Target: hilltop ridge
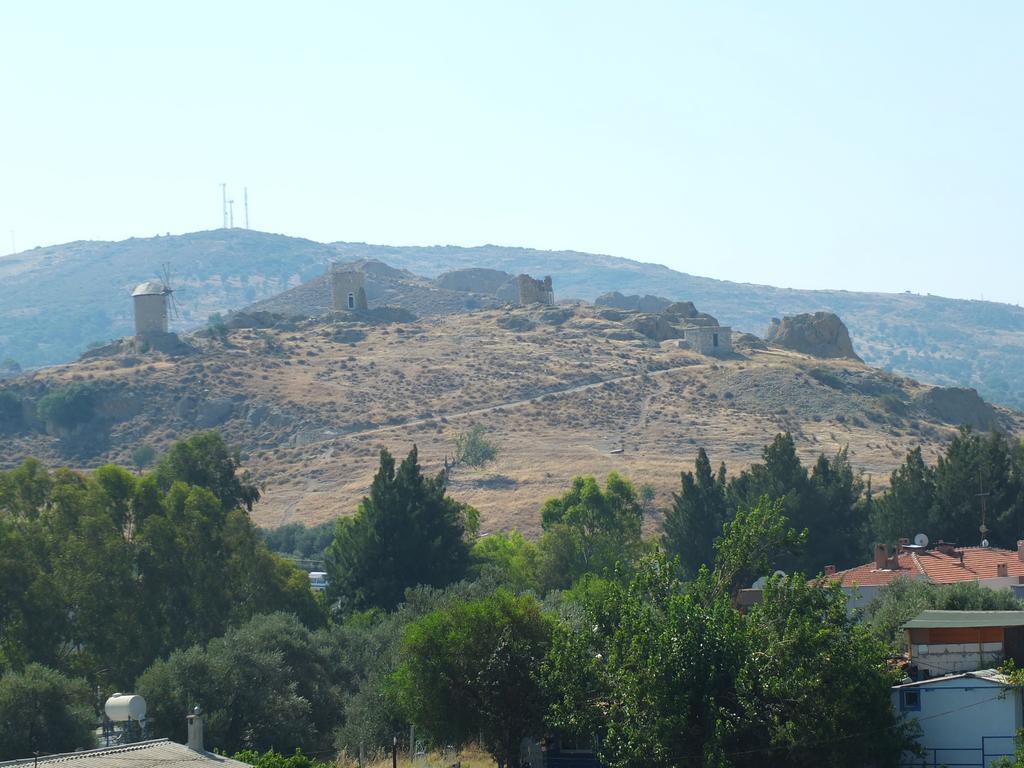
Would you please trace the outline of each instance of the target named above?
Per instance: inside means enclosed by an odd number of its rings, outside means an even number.
[[[444,272],[477,268],[553,275],[556,297],[593,300],[603,293],[649,294],[675,301],[692,301],[737,330],[762,334],[772,318],[821,311],[834,312],[846,322],[856,350],[867,363],[935,384],[975,388],[990,401],[1024,408],[1024,394],[1016,384],[1024,375],[1024,310],[1011,305],[906,294],[807,291],[714,280],[624,258],[570,251],[546,251],[490,245],[470,248],[452,246],[406,247],[337,242],[328,244],[239,228],[151,238],[136,238],[116,243],[79,241],[0,258],[0,360],[11,358],[24,367],[54,364],[75,358],[91,343],[101,343],[131,332],[129,293],[133,285],[158,275],[162,262],[171,262],[183,316],[171,326],[185,330],[202,326],[210,314],[248,306],[315,279],[324,272],[327,262],[372,259],[417,275],[440,291],[448,289],[431,283]]]
[[[243,450],[244,463],[267,490],[253,515],[261,525],[321,521],[352,512],[369,485],[381,447],[400,453],[417,443],[426,469],[439,472],[457,434],[480,422],[499,448],[499,460],[481,470],[456,469],[449,482],[453,495],[481,509],[485,531],[511,527],[536,533],[539,507],[578,474],[602,474],[615,470],[655,488],[660,507],[667,505],[681,469],[691,465],[698,446],[736,470],[759,459],[762,446],[780,431],[792,432],[804,459],[849,447],[851,463],[875,476],[877,488],[911,448],[920,445],[934,458],[962,420],[978,419],[979,425],[1019,433],[1024,422],[1021,414],[970,400],[970,393],[934,389],[851,360],[821,360],[791,351],[737,344],[735,354],[710,358],[681,347],[677,338],[659,342],[659,328],[644,313],[582,305],[491,308],[415,319],[394,315],[331,313],[311,319],[287,319],[267,313],[237,316],[242,326],[184,337],[181,353],[139,352],[128,341],[93,351],[85,358],[0,382],[0,405],[16,403],[6,424],[0,407],[0,466],[10,466],[32,454],[53,465],[73,462],[87,469],[112,460],[130,466],[132,450],[144,443],[160,450],[196,430],[216,428]],[[37,405],[50,392],[84,392],[88,418],[66,426],[43,420]]]

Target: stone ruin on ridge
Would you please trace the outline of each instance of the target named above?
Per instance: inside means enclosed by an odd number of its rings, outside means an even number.
[[[518,303],[522,305],[537,304],[554,305],[554,296],[551,276],[545,276],[543,280],[537,280],[526,274],[521,274],[517,276],[518,294]]]
[[[346,267],[331,264],[330,273],[331,304],[334,311],[348,311],[367,310],[368,306],[365,285],[365,276],[363,272]]]

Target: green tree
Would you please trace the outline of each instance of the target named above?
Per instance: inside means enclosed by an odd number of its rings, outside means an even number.
[[[132,462],[136,470],[140,472],[152,463],[156,456],[156,451],[150,444],[142,444],[133,449],[131,456]]]
[[[354,517],[338,519],[333,542],[327,550],[327,571],[330,579],[329,596],[350,610],[376,607],[391,609],[400,603],[407,588],[418,585],[443,586],[464,577],[469,563],[469,545],[466,540],[466,521],[474,512],[466,505],[460,504],[446,495],[443,475],[426,478],[420,471],[417,448],[413,448],[396,470],[394,458],[385,450],[381,451],[379,468],[374,478],[369,495],[362,500]]]
[[[153,473],[161,489],[167,492],[175,481],[204,488],[215,494],[225,510],[241,506],[251,511],[253,504],[261,498],[259,488],[240,472],[240,456],[238,451],[227,446],[218,432],[212,431],[196,434],[185,440],[177,442],[157,464]]]
[[[901,538],[909,538],[928,529],[935,500],[935,471],[925,463],[920,446],[908,452],[904,462],[890,474],[890,489],[876,503],[871,522],[872,534],[876,541],[884,543],[895,543]]]
[[[291,615],[273,614],[257,617],[202,646],[175,651],[167,659],[156,661],[137,681],[136,688],[149,702],[155,735],[185,742],[186,724],[183,714],[198,704],[205,713],[205,736],[210,747],[231,753],[244,749],[264,751],[272,748],[318,750],[328,745],[339,716],[338,691],[329,678],[330,660],[306,628]]]
[[[486,438],[486,428],[479,424],[474,424],[466,431],[459,434],[455,439],[454,459],[456,463],[476,468],[481,467],[494,460],[498,454],[498,448]]]
[[[395,677],[399,700],[410,718],[443,743],[464,744],[479,737],[501,768],[518,768],[520,744],[523,738],[543,735],[544,700],[537,673],[550,644],[551,620],[544,616],[536,599],[500,590],[482,600],[456,603],[448,608],[425,616],[407,628],[402,647],[402,663]]]
[[[724,526],[713,570],[704,569],[686,586],[664,554],[642,559],[631,584],[605,583],[601,589],[583,593],[583,604],[555,631],[551,650],[543,668],[543,681],[551,699],[549,724],[566,733],[601,735],[601,761],[614,768],[641,766],[737,766],[896,765],[902,750],[912,745],[911,734],[897,722],[889,702],[895,675],[888,667],[888,649],[847,618],[845,599],[839,587],[821,588],[800,576],[770,580],[762,603],[744,616],[734,607],[731,592],[746,574],[760,571],[797,540],[781,513],[783,501],[762,501]],[[867,720],[879,739],[858,739]]]
[[[726,498],[726,469],[724,463],[720,466],[718,473],[714,473],[705,450],[700,448],[695,463],[695,472],[681,472],[681,491],[673,494],[673,505],[666,515],[662,545],[670,555],[679,557],[686,577],[693,578],[702,566],[710,566],[714,557],[714,542],[721,534],[723,524],[728,520]]]
[[[96,404],[98,396],[94,385],[80,382],[75,382],[66,386],[49,391],[38,402],[36,408],[39,418],[48,424],[58,428],[71,430],[89,422],[94,418]]]
[[[963,427],[939,459],[935,469],[935,502],[928,533],[967,545],[980,543],[981,505],[980,493],[984,493],[987,510],[986,523],[989,530],[987,537],[994,544],[1010,547],[1014,546],[1024,520],[1022,513],[1024,501],[1018,473],[1013,469],[1014,449],[1003,435],[995,432],[983,436]]]
[[[585,573],[612,573],[617,563],[630,564],[642,550],[641,533],[643,510],[633,486],[614,471],[606,478],[604,490],[593,477],[575,477],[571,487],[560,497],[549,499],[541,509],[543,535],[540,544],[543,561],[542,581],[547,588],[566,588]]]
[[[95,747],[94,719],[89,688],[83,680],[70,679],[55,670],[36,664],[29,664],[23,671],[6,673],[0,676],[0,760],[27,758],[37,751],[49,753],[70,752],[80,748]]]
[[[479,539],[474,543],[471,554],[473,564],[471,574],[479,577],[481,573],[489,571],[495,574],[499,581],[516,592],[531,591],[538,593],[542,590],[539,577],[541,555],[537,545],[525,539],[519,531],[514,530],[509,532],[499,532],[490,534]]]

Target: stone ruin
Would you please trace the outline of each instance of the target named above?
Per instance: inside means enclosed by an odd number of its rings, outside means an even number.
[[[526,274],[521,274],[517,276],[518,294],[518,303],[522,305],[537,304],[554,305],[554,296],[551,276],[545,276],[543,280],[537,280]]]
[[[329,273],[330,277],[331,303],[333,311],[364,311],[368,309],[367,299],[365,287],[365,277],[364,272],[336,265],[331,265]]]

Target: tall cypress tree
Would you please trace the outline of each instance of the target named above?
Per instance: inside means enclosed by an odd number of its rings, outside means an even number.
[[[726,470],[723,462],[717,474],[713,473],[710,462],[705,450],[700,448],[695,463],[695,472],[681,472],[681,491],[673,494],[673,505],[666,515],[664,526],[663,546],[669,554],[680,558],[685,575],[691,578],[697,573],[702,565],[711,565],[714,558],[714,540],[722,534],[722,527],[727,517],[725,489],[726,483]]]
[[[330,582],[329,595],[347,609],[381,608],[391,610],[402,601],[406,588],[419,585],[444,586],[463,577],[469,562],[469,546],[465,539],[466,521],[470,508],[446,496],[443,474],[426,478],[419,469],[417,448],[413,448],[396,470],[394,458],[385,449],[380,452],[380,464],[369,493],[361,502],[354,517],[339,519],[333,541],[327,552],[327,569]]]

